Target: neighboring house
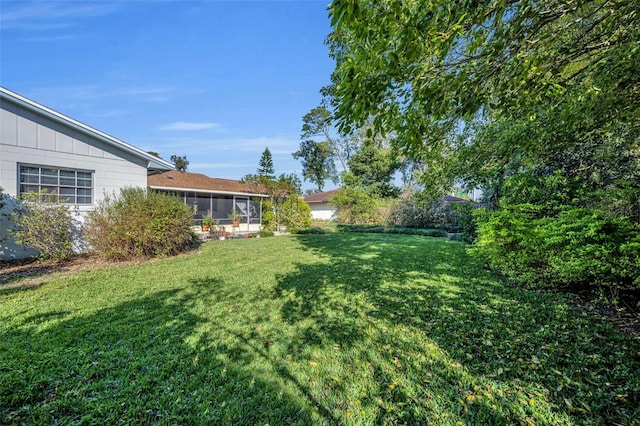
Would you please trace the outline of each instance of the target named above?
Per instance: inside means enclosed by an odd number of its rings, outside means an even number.
[[[227,179],[212,178],[202,174],[178,171],[171,171],[160,174],[149,176],[147,180],[148,187],[155,190],[172,193],[189,205],[193,207],[195,219],[200,220],[208,214],[221,225],[230,227],[232,223],[228,216],[234,210],[240,214],[241,220],[240,231],[258,231],[261,227],[261,221],[262,201],[268,197],[259,190],[255,185]]]
[[[146,187],[148,175],[174,169],[173,165],[142,150],[4,88],[0,86],[0,185],[12,200],[6,199],[0,215],[0,259],[17,259],[35,254],[16,245],[6,237],[11,225],[8,220],[9,209],[22,194],[44,190],[55,193],[82,215],[93,208],[106,194],[117,192],[124,187]]]
[[[330,195],[338,191],[338,189],[321,192],[304,197],[304,201],[308,203],[311,208],[311,215],[313,220],[337,220],[337,208],[328,204],[328,199]]]
[[[445,195],[447,196],[440,197],[439,200],[442,204],[446,206],[448,205],[460,203],[465,203],[470,202],[470,200],[458,197],[451,195]]]

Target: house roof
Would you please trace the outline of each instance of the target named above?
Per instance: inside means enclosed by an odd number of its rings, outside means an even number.
[[[439,200],[440,201],[445,204],[456,203],[462,203],[469,202],[469,200],[454,196],[450,195],[445,195],[447,196],[440,197]]]
[[[332,194],[336,193],[339,189],[333,189],[335,190],[326,191],[313,194],[304,197],[304,201],[308,203],[325,203],[328,201],[328,197]]]
[[[56,122],[95,138],[105,143],[123,150],[147,162],[147,169],[156,170],[174,170],[173,164],[148,153],[143,150],[98,130],[29,99],[5,88],[0,85],[0,101],[4,102],[8,101],[39,115],[43,116]]]
[[[171,190],[216,193],[235,195],[245,195],[266,197],[266,195],[260,193],[259,189],[252,185],[235,180],[215,178],[209,177],[203,174],[179,171],[170,171],[159,174],[148,176],[147,181],[149,187],[155,189],[164,189]]]

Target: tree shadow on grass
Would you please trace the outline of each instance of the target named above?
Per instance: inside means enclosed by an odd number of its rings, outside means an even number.
[[[119,423],[136,424],[307,424],[311,423],[310,407],[282,389],[278,381],[256,375],[243,364],[229,359],[225,352],[233,352],[234,348],[212,346],[213,335],[197,336],[197,327],[210,325],[190,308],[203,299],[211,297],[218,282],[212,279],[195,283],[186,290],[163,291],[84,315],[63,312],[48,316],[33,316],[0,328],[0,424],[88,423],[113,424]]]
[[[488,274],[466,254],[462,245],[443,241],[386,235],[329,235],[300,236],[297,240],[324,260],[320,264],[300,264],[295,273],[279,277],[275,297],[287,299],[282,309],[282,317],[288,324],[301,326],[299,336],[291,341],[291,352],[299,352],[301,347],[338,345],[352,354],[334,362],[350,363],[357,351],[357,357],[370,365],[365,371],[375,377],[365,399],[378,400],[377,422],[419,423],[440,420],[494,423],[623,423],[640,416],[640,344],[615,332],[608,324],[599,322],[571,308],[559,297],[510,287]],[[397,400],[404,411],[385,413],[384,406],[398,408]]]

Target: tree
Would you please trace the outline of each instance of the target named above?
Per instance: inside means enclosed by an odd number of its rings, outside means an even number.
[[[301,142],[299,150],[291,155],[296,159],[300,159],[303,167],[303,178],[315,184],[318,192],[322,191],[326,180],[330,179],[337,183],[337,174],[334,161],[334,153],[329,142],[316,142],[312,140],[306,140]]]
[[[272,156],[270,151],[267,146],[263,152],[259,161],[259,166],[257,172],[258,176],[262,176],[271,179],[275,179],[275,174]]]
[[[568,3],[562,0],[485,2],[459,2],[438,6],[427,0],[410,2],[362,2],[351,0],[335,0],[330,7],[333,30],[328,40],[331,54],[337,60],[331,87],[335,117],[342,128],[363,122],[373,115],[377,124],[419,137],[411,143],[420,143],[425,135],[426,125],[452,125],[459,118],[469,118],[479,111],[500,110],[507,114],[526,99],[530,103],[559,98],[571,84],[592,82],[594,77],[606,77],[615,85],[637,95],[638,41],[640,19],[638,2],[629,1],[579,0]],[[637,105],[637,97],[628,101]]]
[[[596,253],[617,253],[627,266],[607,266],[609,276],[623,279],[640,250],[630,233],[607,239],[614,223],[635,230],[631,223],[640,223],[640,9],[640,2],[625,0],[579,0],[456,2],[417,0],[410,2],[386,2],[335,0],[330,7],[333,30],[328,39],[330,53],[337,63],[330,86],[323,91],[330,98],[335,122],[342,133],[352,133],[373,118],[375,132],[394,134],[394,148],[404,155],[421,160],[425,186],[461,179],[467,184],[483,186],[497,210],[479,221],[478,238],[485,250],[506,235],[505,248],[514,260],[532,261],[534,274],[545,271],[543,258],[556,248],[544,246],[562,240],[558,235],[571,235],[571,241],[591,241],[560,253],[550,264],[563,264],[556,277],[580,266],[586,271],[597,267],[584,260],[600,261]],[[513,244],[518,233],[510,224],[522,225],[524,244]],[[572,231],[555,234],[557,223]],[[564,283],[594,279],[575,276]],[[521,268],[516,261],[507,268]]]
[[[393,176],[399,167],[399,163],[394,155],[389,148],[383,146],[382,142],[370,138],[364,140],[358,151],[355,152],[349,160],[349,172],[343,173],[342,180],[346,186],[362,188],[367,190],[379,197],[392,197],[398,195],[398,190],[392,183]]]
[[[179,171],[186,171],[189,164],[189,162],[186,156],[187,155],[183,156],[172,155],[170,159],[174,164],[175,168]]]
[[[321,135],[332,149],[335,156],[340,162],[343,171],[348,170],[348,161],[357,146],[357,141],[349,136],[334,135],[335,131],[333,128],[331,113],[325,106],[321,105],[313,109],[303,117],[303,123],[301,135],[301,139],[310,139]]]

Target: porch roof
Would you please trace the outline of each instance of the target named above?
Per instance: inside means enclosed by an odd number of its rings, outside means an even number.
[[[239,195],[257,197],[268,197],[262,192],[262,188],[256,185],[229,179],[213,178],[207,176],[203,174],[178,171],[169,171],[159,174],[153,175],[148,177],[147,182],[148,186],[153,189],[208,193],[215,193],[229,195]]]

